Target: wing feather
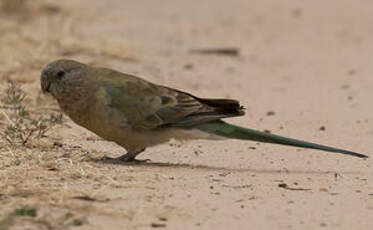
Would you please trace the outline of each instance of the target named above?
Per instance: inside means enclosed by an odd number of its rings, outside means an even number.
[[[222,99],[204,99],[196,97],[188,93],[154,84],[127,74],[117,73],[123,76],[115,81],[108,81],[103,87],[107,95],[110,107],[120,112],[132,127],[140,129],[153,129],[167,126],[184,127],[191,126],[209,121],[227,117],[240,116],[244,114],[243,109],[236,100]]]

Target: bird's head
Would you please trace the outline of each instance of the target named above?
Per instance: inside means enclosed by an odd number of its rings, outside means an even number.
[[[87,67],[86,65],[72,60],[67,60],[61,59],[63,60],[58,60],[50,63],[42,70],[40,79],[41,83],[41,88],[43,93],[51,93],[54,97],[58,98],[62,94],[67,91],[68,91],[70,87],[78,81],[79,83],[79,78],[85,75],[85,70]]]

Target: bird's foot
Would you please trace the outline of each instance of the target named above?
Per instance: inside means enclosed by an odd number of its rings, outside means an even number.
[[[139,164],[143,163],[150,162],[150,159],[145,159],[141,160],[133,158],[126,157],[126,155],[124,155],[116,158],[108,157],[104,156],[104,157],[100,159],[105,162],[117,164]]]

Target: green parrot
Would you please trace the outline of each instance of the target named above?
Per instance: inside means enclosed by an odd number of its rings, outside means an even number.
[[[225,99],[211,99],[199,98],[188,93],[167,87],[151,83],[138,77],[106,68],[97,68],[72,60],[58,60],[48,64],[41,72],[41,88],[43,92],[49,93],[57,100],[60,107],[73,121],[107,140],[112,141],[126,149],[127,153],[115,159],[124,162],[139,161],[134,158],[148,147],[157,145],[168,141],[172,138],[184,140],[193,139],[201,139],[220,140],[228,138],[278,144],[329,151],[364,158],[369,156],[349,151],[271,134],[226,123],[221,119],[244,115],[244,109],[237,100]]]

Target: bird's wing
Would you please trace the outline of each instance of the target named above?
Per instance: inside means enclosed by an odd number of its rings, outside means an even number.
[[[228,117],[244,115],[243,108],[239,105],[238,101],[226,99],[202,99],[181,91],[153,84],[138,78],[132,76],[126,75],[126,80],[121,80],[119,85],[118,82],[104,85],[103,87],[109,100],[109,106],[122,114],[131,125],[136,128],[147,129],[151,129],[168,126],[187,127],[213,120]]]

